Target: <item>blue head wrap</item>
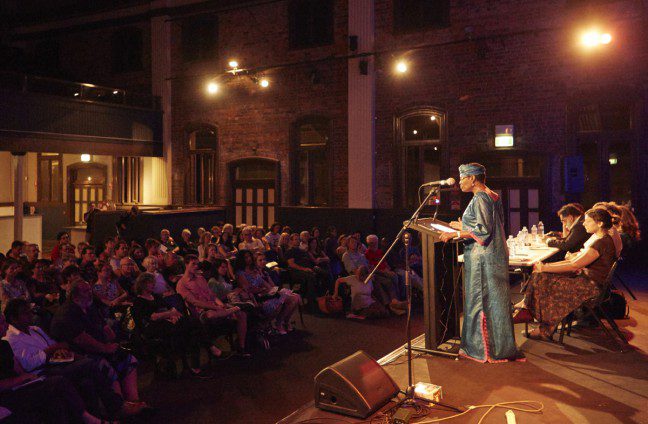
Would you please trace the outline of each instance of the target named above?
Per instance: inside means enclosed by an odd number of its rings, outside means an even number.
[[[463,164],[459,166],[459,173],[461,178],[468,176],[485,174],[486,170],[484,166],[480,164],[474,163],[468,164]]]

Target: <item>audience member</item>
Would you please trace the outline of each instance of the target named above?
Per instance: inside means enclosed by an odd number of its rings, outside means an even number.
[[[237,307],[231,307],[227,306],[211,291],[207,282],[198,272],[199,261],[195,255],[188,255],[186,259],[185,267],[185,272],[178,282],[177,287],[177,291],[184,299],[187,304],[192,315],[198,319],[209,331],[209,327],[217,326],[225,321],[230,320],[234,321],[236,325],[238,343],[237,350],[242,356],[249,357],[249,353],[245,351],[247,328],[247,315]],[[216,356],[221,356],[221,351],[212,344],[209,351]]]
[[[12,414],[13,422],[31,422],[54,423],[82,422],[86,424],[99,424],[104,422],[87,411],[83,400],[78,392],[68,380],[60,376],[49,377],[44,379],[33,373],[26,372],[15,358],[9,342],[5,340],[0,340],[0,401]],[[0,315],[0,336],[4,337],[7,331],[7,326],[4,316]],[[29,384],[35,381],[39,384]]]
[[[115,334],[102,315],[100,311],[93,303],[93,296],[92,289],[88,283],[82,280],[73,282],[70,288],[69,297],[70,301],[60,308],[52,321],[51,332],[54,339],[67,343],[75,353],[84,354],[91,358],[104,359],[109,363],[116,373],[119,384],[116,389],[131,408],[140,409],[146,407],[146,403],[140,401],[137,384],[137,359],[117,343]]]
[[[61,256],[61,250],[62,246],[70,243],[70,237],[69,233],[65,231],[57,232],[56,239],[57,242],[50,254],[50,260],[56,264],[60,260]]]
[[[238,246],[239,251],[244,250],[255,252],[262,252],[266,251],[264,243],[260,240],[253,237],[253,228],[247,225],[241,232],[242,239]]]
[[[38,375],[55,376],[62,376],[71,381],[76,387],[91,411],[97,415],[100,411],[99,399],[110,416],[116,416],[123,406],[123,399],[112,388],[117,379],[114,371],[106,361],[79,356],[70,351],[67,343],[54,341],[40,328],[32,325],[34,318],[31,307],[28,302],[23,299],[14,299],[9,302],[5,311],[6,321],[10,324],[4,339],[8,341],[21,367],[28,372]],[[71,358],[71,361],[53,364],[49,362],[54,358]]]
[[[184,366],[195,376],[206,376],[200,366],[200,353],[201,327],[199,322],[185,315],[176,309],[167,305],[162,298],[153,292],[156,282],[155,276],[146,272],[139,275],[135,284],[135,290],[136,296],[133,303],[132,313],[137,327],[147,337],[166,340],[170,353],[182,355]]]
[[[31,301],[31,296],[25,283],[19,276],[21,269],[19,262],[10,259],[6,260],[2,268],[2,272],[4,277],[2,281],[0,281],[0,301],[3,312],[9,300],[17,298],[22,298],[28,301]]]

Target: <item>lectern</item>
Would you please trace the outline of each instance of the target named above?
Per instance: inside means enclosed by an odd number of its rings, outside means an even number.
[[[434,350],[438,353],[445,354],[445,351],[437,351],[438,346],[449,340],[460,336],[460,324],[459,320],[462,304],[461,289],[462,285],[460,269],[457,260],[461,246],[460,240],[454,240],[444,244],[438,236],[445,231],[455,231],[447,223],[431,218],[422,218],[415,221],[410,227],[420,233],[422,253],[423,271],[425,344],[425,350]]]

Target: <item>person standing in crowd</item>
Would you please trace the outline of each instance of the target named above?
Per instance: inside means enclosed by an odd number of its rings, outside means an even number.
[[[84,215],[83,219],[86,224],[85,237],[85,241],[89,243],[91,242],[94,229],[94,221],[96,213],[100,211],[96,207],[94,202],[90,202],[88,211]]]
[[[482,362],[498,362],[516,359],[518,354],[514,336],[514,329],[510,309],[509,279],[508,270],[508,253],[504,228],[503,208],[500,196],[485,185],[486,168],[477,162],[459,166],[460,179],[459,184],[462,192],[472,192],[473,196],[460,221],[453,221],[450,225],[457,232],[443,232],[440,237],[444,242],[457,238],[464,238],[464,318],[461,339],[460,355]]]
[[[579,251],[587,240],[589,236],[583,225],[583,211],[582,206],[574,203],[570,203],[565,205],[558,210],[557,214],[563,226],[563,230],[560,237],[551,237],[547,239],[547,246],[560,249],[563,253],[574,253]]]
[[[122,216],[116,224],[117,230],[119,236],[125,239],[129,239],[133,238],[132,235],[134,226],[136,221],[139,214],[139,207],[135,205],[131,207],[130,211]]]

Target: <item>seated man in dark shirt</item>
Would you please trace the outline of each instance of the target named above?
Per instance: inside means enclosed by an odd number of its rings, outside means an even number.
[[[300,236],[296,233],[292,233],[289,239],[289,248],[284,256],[289,268],[290,277],[293,284],[300,284],[300,292],[308,300],[307,307],[310,312],[317,312],[316,300],[317,294],[318,278],[314,268],[314,264],[307,252],[299,248],[300,242]]]
[[[98,308],[93,305],[93,296],[92,289],[88,283],[81,280],[72,283],[69,292],[70,301],[60,308],[52,321],[51,328],[51,334],[56,340],[68,343],[73,351],[96,358],[105,358],[117,374],[119,384],[116,388],[128,405],[142,408],[147,405],[140,401],[137,386],[137,360],[126,350],[120,347],[116,340],[115,334],[106,322]]]
[[[134,285],[135,281],[140,273],[139,269],[137,265],[133,259],[129,257],[125,257],[120,260],[120,267],[121,275],[118,280],[119,285],[127,292],[132,296],[134,296]]]
[[[79,264],[79,269],[80,273],[84,280],[92,284],[93,284],[97,281],[98,277],[97,271],[95,265],[96,259],[97,259],[94,246],[87,246],[82,249],[81,254],[81,258]]]
[[[555,238],[551,237],[547,239],[547,245],[551,247],[555,247],[561,250],[561,258],[566,253],[576,253],[582,249],[584,244],[590,236],[585,229],[583,225],[584,216],[582,208],[575,204],[571,203],[561,207],[557,214],[563,225],[563,231],[560,236]]]

